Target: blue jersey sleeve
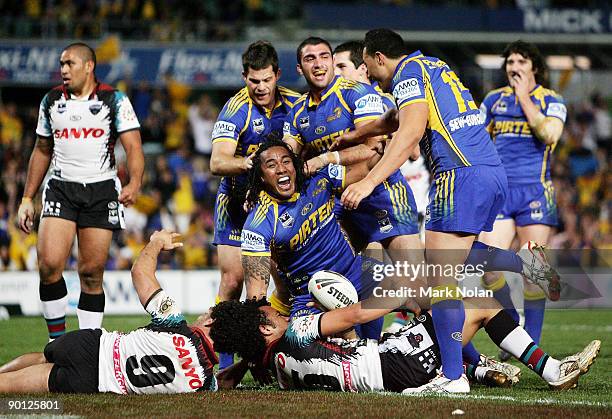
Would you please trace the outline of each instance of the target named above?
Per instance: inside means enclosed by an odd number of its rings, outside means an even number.
[[[283,127],[283,138],[290,138],[296,141],[299,145],[304,145],[301,133],[301,128],[306,126],[308,123],[308,116],[305,108],[306,100],[300,100],[295,102],[293,107],[288,114]]]
[[[546,107],[543,112],[546,117],[554,117],[560,119],[565,124],[567,114],[567,110],[562,97],[556,94],[552,94],[545,97],[545,101]]]
[[[278,211],[276,206],[268,199],[263,198],[258,204],[249,214],[242,230],[241,237],[241,254],[247,256],[271,256],[271,244],[274,238],[276,221]]]
[[[392,81],[392,94],[396,101],[398,109],[402,109],[403,107],[416,102],[427,102],[425,92],[424,71],[420,64],[416,61],[408,61],[403,67],[401,71],[396,75]]]
[[[481,116],[484,120],[484,126],[488,128],[492,120],[492,108],[498,95],[492,92],[490,92],[485,98],[482,103],[480,107]]]
[[[320,176],[328,181],[327,183],[329,187],[328,190],[332,193],[343,190],[346,186],[346,169],[343,165],[329,164],[319,170],[316,174],[316,176]]]
[[[376,119],[384,113],[383,100],[373,87],[369,85],[361,83],[354,82],[349,85],[349,87],[341,90],[343,98],[353,114],[353,123],[355,124],[364,121]]]
[[[248,99],[239,93],[227,102],[220,113],[218,118],[213,128],[212,139],[212,143],[223,142],[231,142],[238,143],[240,135],[244,130],[247,125],[247,120],[249,116],[249,110]]]

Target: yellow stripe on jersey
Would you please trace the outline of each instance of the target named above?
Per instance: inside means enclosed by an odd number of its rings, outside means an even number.
[[[418,98],[402,103],[402,104],[399,108],[399,110],[403,109],[405,106],[416,103],[426,103],[428,102],[427,99],[422,98]]]
[[[450,212],[452,213],[454,210],[454,191],[455,173],[455,169],[452,169],[451,171],[450,192]]]
[[[251,116],[252,110],[252,102],[249,101],[247,115],[244,126],[240,132],[239,135],[242,135],[246,130],[249,127],[250,123]]]
[[[217,221],[219,229],[224,229],[229,216],[227,207],[229,202],[229,196],[225,194],[219,193],[217,196]]]
[[[365,121],[369,121],[379,119],[381,115],[368,115],[370,116],[366,116],[358,118],[353,121],[354,124]]]
[[[271,252],[255,252],[247,251],[243,251],[242,250],[241,255],[248,256],[253,256],[260,257],[271,256]]]
[[[434,94],[431,81],[429,75],[425,70],[423,64],[419,60],[415,61],[421,66],[423,77],[427,78],[426,89],[426,96],[429,107],[429,120],[430,128],[438,132],[446,141],[465,166],[472,166],[458,147],[446,127]]]
[[[259,199],[259,203],[252,221],[251,225],[255,227],[259,226],[266,218],[269,209],[272,205],[272,201],[267,194],[261,193]]]
[[[227,105],[225,114],[227,118],[231,117],[237,113],[241,106],[250,101],[247,88],[246,87],[242,89],[231,98]]]
[[[220,142],[225,142],[238,143],[238,140],[232,138],[226,137],[221,137],[213,140],[212,143],[213,144]]]
[[[277,86],[279,93],[280,91],[281,96],[295,97],[299,97],[303,95],[293,90],[287,88],[283,86]]]
[[[349,106],[344,99],[342,95],[340,90],[338,90],[335,92],[342,106],[352,115],[353,113]]]

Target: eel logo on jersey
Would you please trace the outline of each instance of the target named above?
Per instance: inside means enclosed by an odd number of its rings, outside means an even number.
[[[417,96],[421,95],[421,90],[417,78],[410,78],[399,82],[393,90],[393,96],[399,101],[405,100]]]
[[[305,129],[309,128],[310,124],[309,123],[309,116],[303,116],[305,117],[300,117],[298,122],[299,124],[300,129]]]
[[[59,103],[57,108],[57,112],[61,114],[62,113],[64,113],[67,109],[66,103]]]
[[[326,118],[326,122],[331,122],[341,117],[342,111],[341,107],[336,107],[331,115]]]
[[[326,131],[326,127],[324,126],[319,126],[315,129],[315,133],[319,135],[324,133]]]
[[[264,130],[265,128],[263,120],[263,118],[256,118],[258,119],[254,119],[252,125],[253,125],[253,129],[257,134],[261,134]]]
[[[97,102],[90,105],[89,108],[90,112],[94,115],[97,115],[100,111],[102,108],[102,104],[101,102]]]
[[[325,190],[326,190],[327,186],[328,180],[324,178],[317,180],[317,187],[313,192],[313,197],[317,196],[317,195]]]
[[[313,205],[312,203],[308,203],[302,208],[301,215],[304,216],[310,212],[313,207]]]
[[[285,228],[289,228],[293,226],[295,221],[293,217],[287,212],[285,212],[280,216],[279,217],[280,222],[281,220],[281,225]]]

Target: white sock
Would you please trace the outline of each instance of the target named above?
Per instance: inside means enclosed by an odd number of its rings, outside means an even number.
[[[77,312],[79,323],[79,329],[97,329],[101,328],[103,317],[104,312],[95,312],[84,310],[77,308]]]

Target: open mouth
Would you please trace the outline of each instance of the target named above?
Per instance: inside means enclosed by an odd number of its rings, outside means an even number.
[[[313,72],[313,76],[317,79],[319,80],[324,78],[327,72],[326,70],[322,69],[320,70],[316,70]]]
[[[289,191],[291,187],[291,181],[289,176],[283,176],[278,179],[278,186],[281,191]]]

